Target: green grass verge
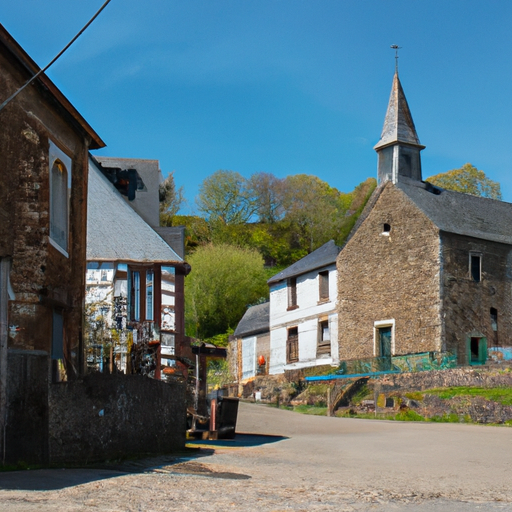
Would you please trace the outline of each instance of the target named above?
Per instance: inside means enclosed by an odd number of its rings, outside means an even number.
[[[493,401],[508,406],[512,405],[512,387],[487,388],[471,387],[451,387],[449,388],[438,388],[424,391],[423,394],[429,394],[438,396],[442,399],[451,399],[455,397],[482,397],[490,401]]]

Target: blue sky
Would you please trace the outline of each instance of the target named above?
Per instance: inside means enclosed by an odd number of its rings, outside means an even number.
[[[194,212],[194,199],[202,180],[219,169],[231,169],[247,177],[260,170],[282,177],[300,172],[315,175],[346,193],[368,177],[376,177],[376,155],[373,148],[380,136],[395,67],[392,44],[400,44],[400,76],[424,150],[422,154],[423,178],[471,163],[502,184],[503,199],[512,203],[511,157],[512,135],[512,2],[461,0],[388,1],[308,0],[112,0],[97,20],[47,73],[108,145],[95,155],[158,159],[164,175],[174,169],[176,184],[184,187],[188,203],[185,213]],[[3,0],[0,21],[42,68],[50,61],[101,6],[104,0],[81,2],[65,0]]]

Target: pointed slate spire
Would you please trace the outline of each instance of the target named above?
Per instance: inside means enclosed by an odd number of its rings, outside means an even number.
[[[401,175],[421,181],[421,168],[420,151],[426,147],[421,145],[419,140],[407,101],[396,70],[394,76],[388,107],[380,140],[374,148],[379,156],[378,174],[379,182],[390,180],[396,183]]]

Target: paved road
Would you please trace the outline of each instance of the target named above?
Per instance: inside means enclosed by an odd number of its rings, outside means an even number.
[[[238,431],[255,434],[274,434],[275,437],[238,435],[235,441],[205,443],[180,459],[166,457],[104,469],[70,470],[51,470],[0,474],[0,510],[13,512],[98,510],[103,511],[161,511],[166,510],[217,511],[328,511],[461,511],[512,510],[512,429],[451,424],[389,422],[307,416],[259,405],[240,404]]]

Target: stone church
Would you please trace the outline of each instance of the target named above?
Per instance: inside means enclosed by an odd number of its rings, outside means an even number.
[[[512,342],[512,204],[441,189],[422,180],[421,152],[425,147],[420,143],[397,72],[395,72],[392,89],[381,138],[375,148],[378,155],[378,185],[337,259],[338,285],[339,356],[342,361],[379,357],[391,359],[422,355],[433,360],[448,353],[457,364],[483,364],[490,355],[496,359],[510,358]]]

